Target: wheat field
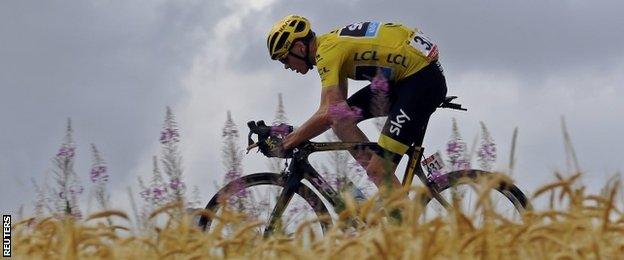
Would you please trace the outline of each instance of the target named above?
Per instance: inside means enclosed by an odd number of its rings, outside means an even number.
[[[308,230],[313,221],[304,222],[290,236],[276,235],[264,239],[253,230],[261,223],[240,221],[245,218],[236,213],[220,215],[223,224],[235,224],[237,228],[230,236],[224,236],[219,232],[202,232],[191,224],[192,215],[182,214],[178,205],[168,205],[153,212],[149,218],[162,218],[166,220],[159,225],[155,223],[150,229],[139,231],[133,229],[125,212],[111,210],[94,214],[83,220],[77,221],[54,218],[37,219],[33,218],[22,220],[14,225],[13,244],[14,258],[21,259],[304,259],[624,259],[624,223],[621,187],[619,181],[606,186],[601,194],[586,194],[583,186],[575,183],[579,175],[566,178],[558,176],[558,181],[541,187],[529,196],[533,199],[545,198],[549,206],[541,210],[527,211],[520,222],[509,221],[497,215],[488,208],[487,203],[481,203],[479,211],[483,220],[481,224],[475,225],[469,216],[457,211],[425,221],[419,218],[423,207],[398,195],[388,196],[385,207],[402,209],[404,222],[399,223],[387,220],[382,211],[372,209],[370,201],[360,205],[347,198],[347,210],[341,213],[337,222],[352,216],[363,220],[365,224],[347,233],[337,225],[321,237]],[[115,219],[114,223],[128,223],[111,225],[107,219]],[[198,210],[197,214],[212,214]],[[423,192],[415,187],[412,191]]]

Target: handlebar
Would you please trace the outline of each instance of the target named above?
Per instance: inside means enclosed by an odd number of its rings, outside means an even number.
[[[293,131],[293,127],[289,125],[283,124],[275,125],[271,126],[267,126],[263,120],[258,121],[249,121],[247,124],[249,128],[247,153],[254,148],[259,147],[261,151],[265,154],[267,154],[267,149],[266,144],[272,142],[267,142],[268,139],[279,139],[283,138],[291,132]],[[258,136],[258,141],[254,141],[252,137],[254,134]]]
[[[458,110],[467,111],[467,109],[462,107],[462,105],[457,103],[452,103],[451,101],[457,98],[457,96],[446,96],[443,101],[439,106],[441,108],[446,108]]]
[[[262,141],[267,138],[270,132],[270,129],[262,120],[257,122],[253,121],[249,121],[247,124],[249,128],[248,141],[247,153],[252,149],[258,146],[258,143]],[[254,134],[258,135],[258,142],[254,142],[252,138],[253,133]]]

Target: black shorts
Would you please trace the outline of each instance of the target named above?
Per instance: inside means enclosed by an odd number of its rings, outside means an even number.
[[[375,117],[388,116],[377,143],[386,151],[380,151],[380,155],[398,162],[411,145],[421,146],[423,141],[427,124],[430,116],[442,102],[446,95],[447,89],[444,75],[438,62],[434,61],[417,72],[399,81],[390,84],[389,92],[385,93],[374,90],[369,85],[360,90],[347,99],[348,105],[362,108],[362,117],[360,121]]]

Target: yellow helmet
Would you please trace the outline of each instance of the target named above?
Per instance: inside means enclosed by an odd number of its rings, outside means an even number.
[[[315,35],[311,30],[311,25],[307,18],[296,15],[288,15],[276,23],[275,24],[268,34],[267,39],[267,45],[271,59],[276,60],[284,58],[288,53],[293,42],[299,39],[303,39],[307,41]]]

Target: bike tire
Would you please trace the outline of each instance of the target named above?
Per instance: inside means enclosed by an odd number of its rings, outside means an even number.
[[[211,212],[216,213],[220,208],[224,206],[222,203],[229,200],[228,199],[242,190],[262,185],[269,185],[283,188],[285,186],[283,175],[275,173],[263,172],[265,173],[256,173],[243,176],[228,183],[217,192],[206,205],[205,209]],[[308,187],[302,183],[299,187],[299,189],[294,193],[304,199],[308,206],[312,208],[318,219],[323,233],[325,233],[332,225],[331,221],[327,218],[320,218],[325,216],[329,216],[329,212],[327,208],[320,198]],[[209,231],[213,220],[209,216],[203,215],[199,219],[198,224],[201,229],[205,231]]]
[[[517,212],[513,212],[521,218],[523,213],[532,209],[532,207],[525,194],[514,184],[506,180],[506,178],[498,178],[498,183],[494,183],[491,193],[495,191],[499,194],[505,197],[507,200],[502,203],[511,203]],[[497,173],[479,170],[471,169],[469,170],[464,170],[454,171],[447,174],[446,175],[447,180],[438,186],[436,190],[440,194],[447,193],[455,187],[462,184],[473,185],[477,186],[481,184],[479,181],[485,177],[494,177]],[[430,195],[425,197],[423,201],[426,208],[433,201],[438,201]]]

